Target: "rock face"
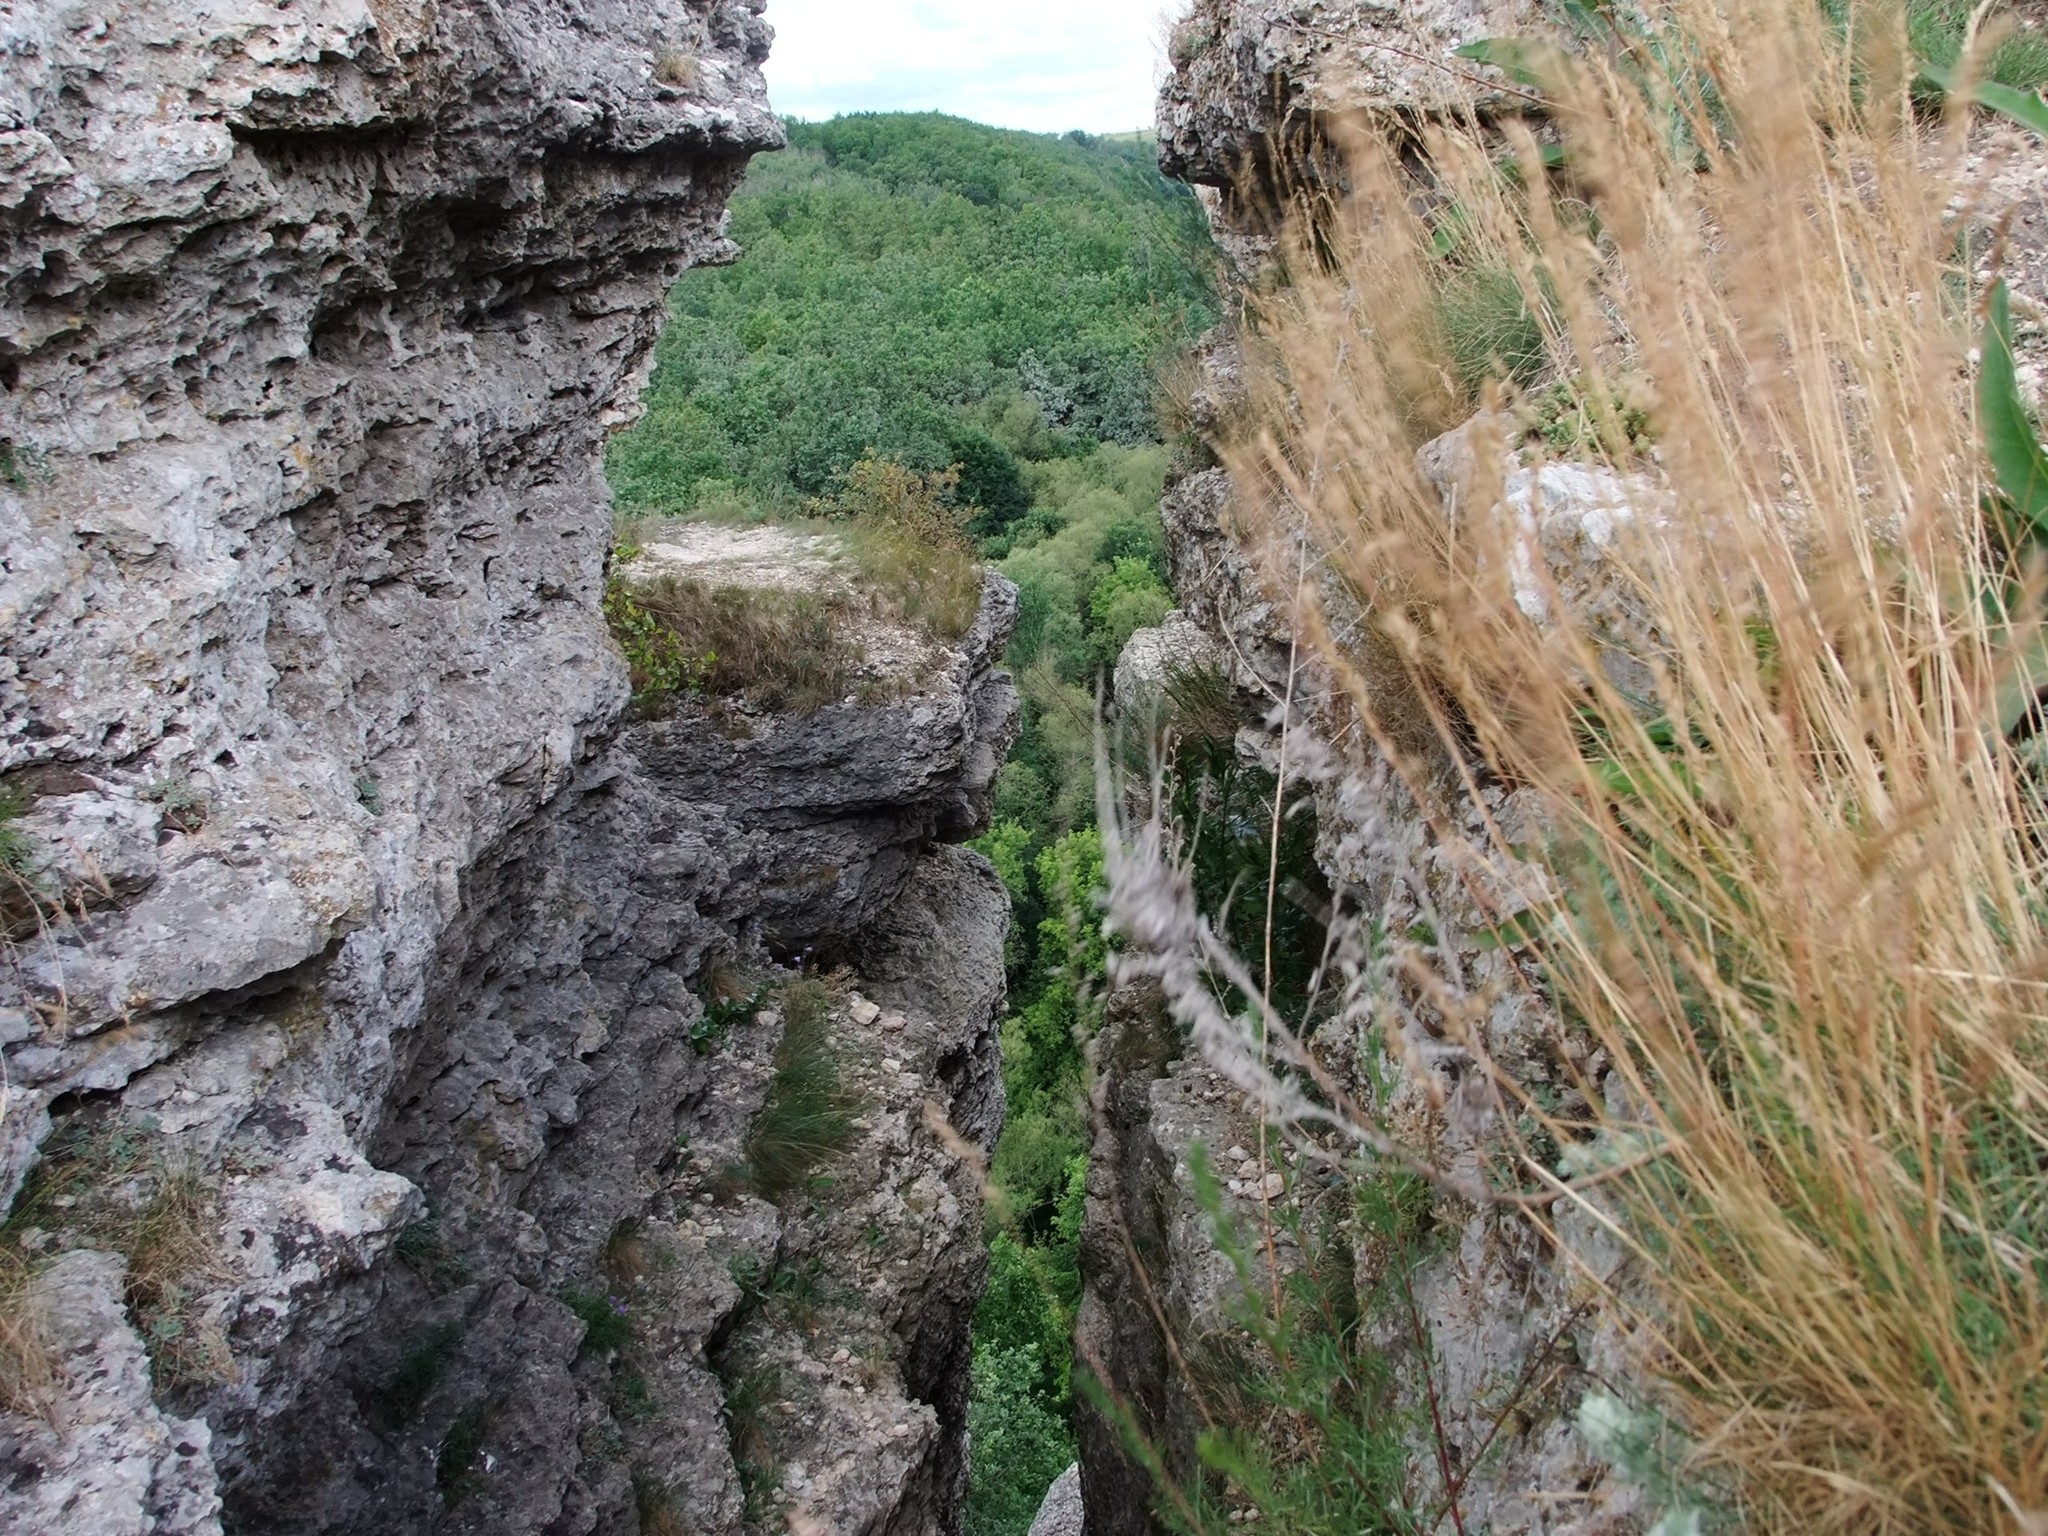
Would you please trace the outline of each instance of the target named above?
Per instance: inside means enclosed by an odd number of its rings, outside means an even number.
[[[1220,243],[1243,264],[1255,262],[1271,229],[1271,212],[1286,202],[1270,195],[1289,185],[1311,184],[1319,173],[1315,142],[1330,121],[1356,113],[1430,113],[1470,105],[1485,109],[1514,105],[1520,97],[1497,74],[1455,57],[1456,48],[1481,38],[1526,35],[1540,26],[1542,7],[1534,0],[1342,0],[1303,4],[1298,0],[1197,0],[1170,34],[1171,71],[1160,98],[1157,124],[1160,161],[1165,173],[1205,189]]]
[[[1082,1536],[1083,1518],[1079,1465],[1071,1466],[1051,1485],[1027,1536]]]
[[[1626,1342],[1601,1320],[1592,1275],[1626,1285],[1620,1257],[1589,1217],[1557,1210],[1554,1243],[1523,1217],[1436,1191],[1416,1217],[1422,1236],[1400,1287],[1413,1309],[1361,1318],[1407,1430],[1405,1496],[1430,1522],[1498,1533],[1619,1533],[1641,1528],[1634,1498],[1576,1432],[1575,1411],[1596,1383],[1624,1391],[1631,1372]],[[1192,1051],[1153,982],[1114,991],[1094,1051],[1098,1068],[1077,1355],[1101,1374],[1176,1477],[1198,1476],[1195,1441],[1216,1398],[1198,1399],[1198,1380],[1246,1347],[1232,1313],[1247,1300],[1198,1196],[1191,1152],[1199,1143],[1218,1175],[1225,1214],[1254,1231],[1268,1207],[1312,1234],[1355,1222],[1347,1183],[1328,1173],[1313,1139],[1262,1143],[1258,1112],[1229,1077]],[[1480,843],[1484,817],[1512,826],[1527,808],[1498,786],[1472,799],[1452,772],[1410,791],[1354,728],[1339,690],[1310,663],[1291,680],[1291,594],[1270,588],[1236,524],[1230,476],[1211,468],[1170,485],[1162,511],[1176,593],[1200,640],[1169,627],[1135,636],[1125,666],[1135,678],[1221,658],[1253,729],[1238,733],[1239,755],[1271,767],[1278,699],[1295,698],[1290,767],[1316,790],[1317,862],[1359,925],[1390,936],[1432,933],[1473,996],[1499,999],[1476,1027],[1490,1060],[1536,1092],[1570,1097],[1570,1079],[1599,1079],[1498,947],[1470,937],[1483,928],[1455,847]],[[1294,7],[1257,0],[1200,0],[1174,40],[1176,70],[1161,96],[1162,166],[1215,189],[1211,221],[1242,264],[1257,264],[1269,236],[1257,184],[1316,170],[1301,162],[1333,115],[1359,110],[1421,115],[1487,96],[1485,83],[1460,78],[1450,50],[1473,37],[1530,31],[1534,8],[1513,3]],[[1413,1155],[1454,1180],[1475,1175],[1498,1138],[1501,1108],[1470,1053],[1417,1001],[1373,1033],[1328,1027],[1309,1042],[1325,1069]],[[1510,465],[1492,479],[1523,542],[1530,601],[1601,602],[1600,560],[1614,530],[1606,490]],[[1094,1536],[1153,1530],[1158,1490],[1110,1419],[1083,1408],[1080,1435],[1086,1530]],[[1226,422],[1241,363],[1227,334],[1207,345],[1212,417]],[[1374,1292],[1387,1259],[1366,1232],[1353,1232],[1357,1294]],[[1449,498],[1473,480],[1448,439],[1425,462]],[[1271,1251],[1284,1271],[1303,1260],[1283,1220]],[[1342,630],[1347,597],[1329,592],[1323,611]],[[1480,874],[1510,892],[1516,870]]]
[[[723,209],[750,156],[781,142],[762,87],[762,0],[196,6],[169,0],[110,9],[31,3],[0,20],[0,765],[26,855],[7,882],[0,1180],[10,1201],[36,1167],[99,1167],[79,1148],[121,1148],[105,1223],[77,1231],[32,1197],[43,1292],[63,1299],[48,1420],[4,1419],[0,1527],[58,1533],[736,1530],[772,1505],[775,1466],[798,1508],[846,1456],[855,1466],[816,1498],[836,1531],[941,1532],[955,1519],[963,1458],[966,1320],[980,1282],[975,1192],[944,1135],[991,1143],[999,1125],[1000,887],[971,857],[937,847],[976,829],[1016,711],[1000,656],[1015,596],[991,579],[976,628],[871,705],[848,701],[729,741],[699,701],[658,722],[627,719],[627,674],[598,611],[612,539],[601,444],[635,409],[670,284],[688,264],[730,259]],[[832,1198],[761,1200],[730,1170],[772,1085],[781,1014],[731,997],[806,956],[833,976],[833,1040],[863,1067],[863,1131]],[[823,1316],[864,1342],[857,1410],[816,1450],[776,1435],[735,1447],[736,1340],[813,1360],[819,1343],[736,1279],[799,1272],[875,1223],[869,1270],[838,1264]],[[203,1246],[168,1290],[120,1263],[120,1207],[177,1187]],[[134,1330],[151,1307],[156,1396]]]

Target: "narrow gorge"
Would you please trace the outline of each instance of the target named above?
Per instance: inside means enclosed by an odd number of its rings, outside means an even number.
[[[1141,132],[996,128],[934,110],[778,115],[797,0],[0,0],[0,1536],[1720,1536],[2048,1529],[2040,574],[2048,371],[2048,9],[1915,1],[1190,0],[1161,20],[1155,123]],[[880,4],[871,99],[894,108],[928,86],[928,36],[983,37],[947,7]]]

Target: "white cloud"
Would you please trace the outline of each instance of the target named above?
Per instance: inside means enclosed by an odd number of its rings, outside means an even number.
[[[811,121],[850,111],[935,110],[1001,126],[1053,133],[1075,128],[1101,133],[1149,127],[1163,52],[1164,12],[1183,8],[1177,0],[770,0],[767,15],[778,35],[767,70],[771,99],[778,111]]]

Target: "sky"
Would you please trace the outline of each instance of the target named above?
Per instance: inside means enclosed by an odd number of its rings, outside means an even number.
[[[1165,12],[1185,8],[1178,0],[769,0],[767,15],[778,36],[766,71],[776,111],[811,121],[851,111],[940,111],[1000,126],[1055,133],[1075,129],[1102,134],[1150,127],[1164,51]]]

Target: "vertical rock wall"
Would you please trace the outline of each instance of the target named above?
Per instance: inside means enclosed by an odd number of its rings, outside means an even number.
[[[934,845],[974,830],[1016,714],[999,658],[1015,598],[992,579],[977,629],[886,707],[836,706],[734,745],[697,718],[626,724],[627,678],[598,612],[612,532],[601,445],[636,406],[669,287],[687,265],[731,259],[724,207],[750,156],[782,141],[762,88],[763,0],[302,0],[144,0],[119,6],[29,0],[0,14],[0,787],[24,804],[0,950],[0,1198],[90,1147],[119,1149],[93,1198],[115,1210],[185,1190],[204,1244],[144,1340],[136,1275],[52,1201],[31,1199],[10,1230],[37,1267],[12,1316],[41,1308],[54,1380],[0,1427],[0,1529],[84,1533],[734,1530],[787,1508],[848,1532],[945,1532],[958,1520],[967,1326],[981,1264],[975,1190],[933,1127],[991,1143],[1000,1123],[1001,888],[975,859]],[[871,1090],[839,1206],[751,1197],[726,1174],[773,1079],[775,1008],[707,1010],[724,977],[815,948],[842,965],[830,1029],[848,1055],[897,1065]],[[856,1406],[827,1447],[779,1427],[739,1446],[727,1361],[739,1339]],[[872,1225],[875,1277],[831,1292],[825,1315],[861,1345],[847,1357],[737,1281],[825,1263]],[[623,1308],[631,1342],[602,1349],[569,1297]]]

